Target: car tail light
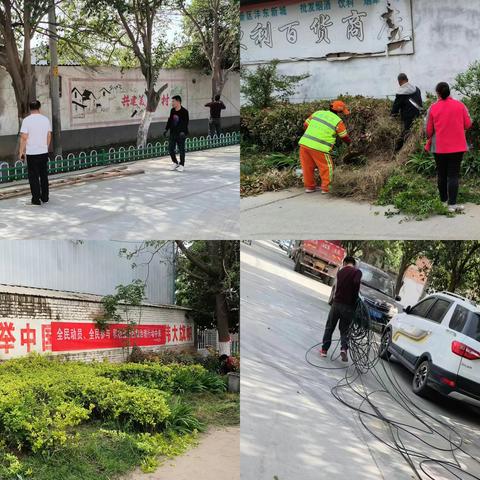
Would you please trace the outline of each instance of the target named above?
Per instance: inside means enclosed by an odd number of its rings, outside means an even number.
[[[469,347],[463,343],[458,341],[453,341],[451,346],[452,352],[458,355],[467,359],[472,360],[480,359],[480,352],[477,351]]]

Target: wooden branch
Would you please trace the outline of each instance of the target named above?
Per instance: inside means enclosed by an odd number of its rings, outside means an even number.
[[[177,245],[182,252],[187,258],[190,261],[201,270],[211,277],[217,277],[219,273],[194,255],[187,249],[183,241],[175,240]]]

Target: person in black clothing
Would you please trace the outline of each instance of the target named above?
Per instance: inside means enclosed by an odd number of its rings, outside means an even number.
[[[417,87],[409,83],[407,75],[403,73],[398,75],[398,82],[400,86],[395,98],[391,113],[394,116],[399,115],[403,124],[403,130],[400,139],[397,141],[395,150],[398,151],[402,148],[407,138],[413,123],[420,115],[423,105],[420,89]]]
[[[341,357],[344,362],[348,361],[347,350],[348,350],[349,330],[355,314],[355,309],[358,298],[362,274],[360,270],[355,267],[356,263],[354,257],[348,256],[344,259],[343,266],[337,274],[335,289],[332,296],[332,303],[324,333],[322,348],[319,355],[326,357],[332,341],[332,336],[338,322],[341,339]]]
[[[177,95],[172,97],[172,106],[165,130],[165,136],[169,130],[170,131],[169,142],[169,151],[173,164],[171,170],[183,171],[185,162],[185,143],[188,132],[189,115],[188,110],[181,105],[181,97]],[[180,162],[177,161],[176,154],[176,146],[178,146],[180,157]]]
[[[221,131],[221,110],[227,109],[225,105],[220,99],[220,95],[215,95],[214,100],[204,105],[210,108],[209,131],[209,135],[213,137],[215,135],[220,135]]]

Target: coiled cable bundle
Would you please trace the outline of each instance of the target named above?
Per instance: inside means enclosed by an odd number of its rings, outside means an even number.
[[[418,479],[443,480],[480,480],[480,459],[468,451],[465,440],[454,427],[421,407],[421,400],[414,401],[403,389],[389,361],[382,361],[379,357],[380,346],[379,335],[374,332],[373,324],[363,301],[358,301],[349,334],[349,352],[352,364],[339,365],[337,361],[339,357],[339,338],[333,340],[334,347],[329,357],[331,362],[320,359],[314,350],[320,346],[321,342],[308,349],[304,355],[307,363],[319,369],[332,370],[344,370],[345,373],[331,389],[332,395],[342,404],[358,413],[359,419],[364,428],[376,439],[401,455]],[[408,422],[400,421],[406,417]],[[474,443],[479,444],[480,438]]]

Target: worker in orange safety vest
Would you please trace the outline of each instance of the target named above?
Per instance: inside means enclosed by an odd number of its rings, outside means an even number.
[[[337,135],[346,143],[350,145],[351,141],[344,123],[338,114],[350,115],[350,113],[343,101],[335,100],[330,105],[330,110],[320,110],[313,113],[304,123],[305,131],[299,142],[300,148],[300,160],[302,168],[305,190],[308,194],[319,190],[323,193],[328,193],[330,184],[333,178],[333,164],[331,152],[335,144]],[[314,174],[315,167],[318,168],[321,179],[321,187],[316,186]]]

